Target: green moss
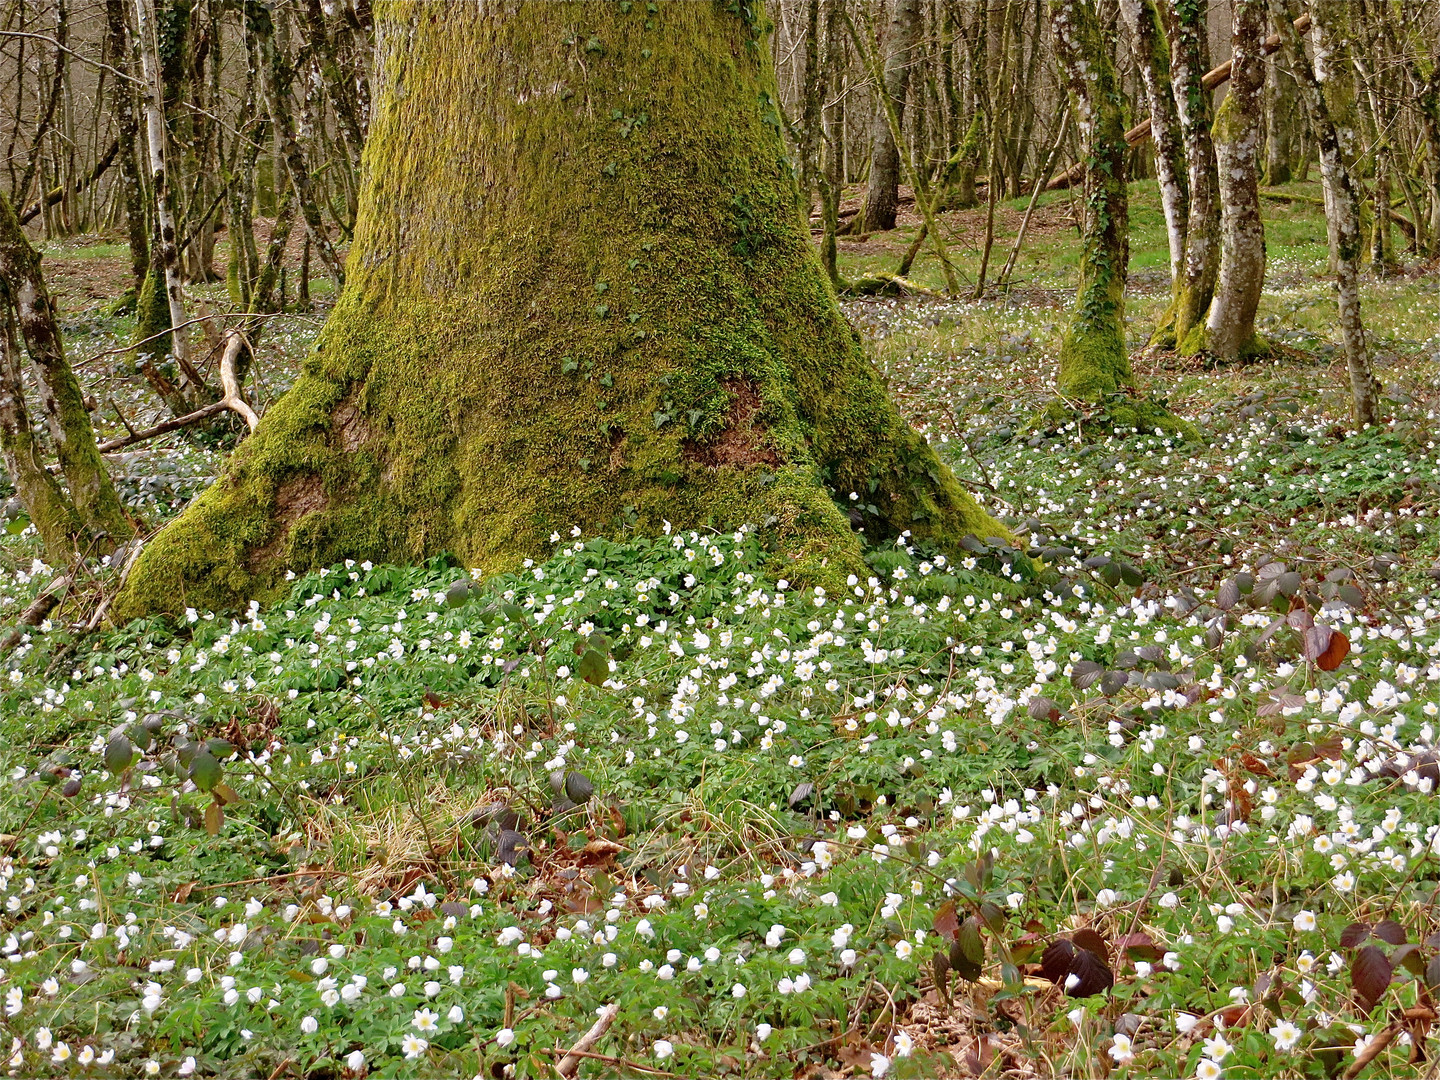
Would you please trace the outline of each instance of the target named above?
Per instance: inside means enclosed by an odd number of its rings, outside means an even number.
[[[171,334],[162,332],[171,328],[170,313],[162,273],[152,266],[142,282],[135,300],[136,315],[134,341],[147,342],[136,350],[154,357],[164,357],[171,352]]]
[[[767,50],[748,47],[750,27],[715,4],[672,4],[652,13],[611,4],[535,5],[523,21],[471,6],[392,3],[377,10],[379,20],[407,30],[382,35],[380,92],[364,158],[366,175],[345,291],[297,382],[235,455],[223,478],[149,545],[114,608],[117,618],[187,606],[222,608],[271,595],[283,575],[347,557],[412,561],[443,550],[490,572],[545,550],[551,531],[659,531],[665,521],[688,527],[757,524],[792,581],[860,571],[860,541],[835,500],[863,494],[862,528],[876,540],[906,531],[955,551],[964,534],[1006,536],[902,419],[841,311],[810,243],[773,108]]]
[[[1210,352],[1210,331],[1203,322],[1192,327],[1176,350],[1180,355],[1190,357],[1198,356]],[[1270,357],[1271,349],[1270,343],[1261,335],[1255,332],[1240,348],[1236,359],[1241,364]]]

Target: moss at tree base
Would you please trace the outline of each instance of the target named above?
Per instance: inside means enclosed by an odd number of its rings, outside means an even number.
[[[223,477],[149,544],[111,610],[117,619],[190,607],[222,610],[275,595],[286,575],[350,558],[409,563],[444,551],[489,573],[547,553],[552,532],[660,534],[665,522],[684,528],[759,527],[778,575],[828,585],[865,573],[858,527],[875,542],[903,533],[958,555],[965,535],[1007,537],[900,415],[853,329],[846,322],[812,246],[783,144],[767,54],[748,19],[717,5],[526,4],[524,17],[461,1],[384,6],[375,112],[364,154],[365,178],[345,288],[298,380],[232,458]]]
[[[1115,393],[1090,404],[1080,405],[1071,400],[1057,397],[1037,412],[1031,423],[1033,430],[1058,431],[1071,424],[1077,425],[1084,439],[1090,440],[1118,435],[1145,434],[1176,438],[1185,441],[1200,442],[1204,439],[1195,424],[1174,415],[1163,402],[1133,393]]]
[[[1203,321],[1192,327],[1181,342],[1176,350],[1179,355],[1186,357],[1196,357],[1210,352],[1211,331]],[[1244,364],[1269,357],[1271,353],[1271,345],[1262,335],[1255,333],[1240,347],[1236,362]]]

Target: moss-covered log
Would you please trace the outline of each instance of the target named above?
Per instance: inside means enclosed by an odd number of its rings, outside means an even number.
[[[237,452],[222,478],[149,545],[114,608],[117,618],[189,605],[218,608],[269,594],[283,574],[346,557],[409,560],[444,550],[486,571],[512,566],[574,523],[591,530],[754,523],[768,533],[786,576],[821,581],[860,567],[858,525],[877,538],[905,531],[952,549],[965,534],[1007,535],[970,499],[928,446],[901,418],[837,303],[809,240],[782,140],[763,28],[723,3],[530,3],[487,5],[451,1],[377,6],[377,94],[346,288],[299,380]]]

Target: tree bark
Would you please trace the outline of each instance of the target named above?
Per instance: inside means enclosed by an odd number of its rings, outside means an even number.
[[[53,307],[40,270],[40,256],[28,242],[9,202],[0,194],[0,291],[6,304],[12,307],[25,347],[40,376],[40,394],[52,440],[69,490],[68,494],[81,526],[94,534],[101,550],[109,550],[133,532],[97,448],[91,420],[79,385],[65,357]],[[23,446],[16,450],[24,458]]]
[[[286,173],[296,194],[302,218],[311,241],[335,283],[337,293],[343,287],[345,274],[323,220],[303,150],[299,143],[290,103],[290,87],[293,73],[277,45],[272,31],[267,27],[256,31],[262,59],[260,82]],[[268,13],[262,11],[259,17],[268,20]]]
[[[24,393],[23,360],[9,303],[0,303],[0,450],[6,471],[39,536],[48,557],[55,563],[72,557],[83,526],[58,482],[45,466],[44,459],[34,435]]]
[[[901,171],[900,149],[894,136],[885,101],[887,97],[897,120],[903,125],[908,82],[921,27],[921,0],[892,0],[891,19],[885,39],[885,53],[882,84],[876,87],[877,96],[881,96],[872,125],[872,158],[864,206],[862,232],[894,229],[899,201],[898,191]]]
[[[166,161],[166,127],[163,112],[158,50],[152,0],[136,0],[137,33],[143,73],[144,97],[152,188],[156,207],[156,245],[150,273],[156,276],[154,284],[158,292],[159,278],[163,275],[164,295],[170,326],[179,327],[187,321],[182,288],[179,250]],[[183,330],[171,334],[167,345],[186,381],[185,398],[188,404],[197,404],[204,391],[203,379],[189,360],[186,335]]]
[[[349,557],[407,561],[444,551],[487,571],[545,552],[551,530],[606,530],[623,521],[657,534],[664,523],[729,527],[755,522],[780,574],[795,581],[840,581],[863,566],[853,525],[874,539],[901,534],[954,551],[964,535],[1008,537],[964,492],[920,436],[904,423],[838,306],[812,247],[784,149],[769,56],[751,8],[704,3],[630,7],[607,2],[482,5],[459,0],[388,4],[378,12],[375,113],[365,151],[360,207],[346,287],[299,379],[236,452],[222,478],[146,547],[112,613],[119,620],[145,611],[229,607],[283,588],[283,575]]]
[[[1083,253],[1076,306],[1060,348],[1058,390],[1066,398],[1092,402],[1133,384],[1124,331],[1124,306],[1128,261],[1128,205],[1122,94],[1094,12],[1085,0],[1050,0],[1049,13],[1057,54],[1065,74],[1087,164],[1084,193]]]
[[[1121,0],[1120,11],[1131,36],[1151,113],[1151,133],[1155,148],[1156,173],[1166,224],[1173,284],[1181,281],[1188,213],[1188,188],[1183,141],[1173,96],[1167,45],[1154,0]]]
[[[1203,4],[1166,3],[1173,94],[1185,155],[1189,197],[1184,256],[1179,277],[1174,285],[1170,309],[1163,315],[1151,344],[1173,347],[1205,319],[1214,291],[1219,265],[1220,210],[1215,152],[1211,129],[1212,120],[1211,97],[1203,82],[1208,62],[1207,29]]]
[[[1255,333],[1254,322],[1265,278],[1265,241],[1259,203],[1258,165],[1263,116],[1265,0],[1232,0],[1232,68],[1228,94],[1218,110],[1213,127],[1221,202],[1221,253],[1218,283],[1204,326],[1191,331],[1179,347],[1188,356],[1204,351],[1228,362],[1265,354],[1269,348]]]
[[[1319,151],[1322,181],[1326,191],[1328,239],[1336,272],[1337,305],[1357,426],[1362,427],[1379,423],[1378,391],[1361,317],[1359,274],[1363,245],[1359,217],[1359,198],[1320,84],[1306,61],[1302,42],[1290,24],[1283,0],[1270,0],[1272,14],[1278,26]],[[1324,20],[1327,13],[1321,9],[1313,11],[1317,33],[1325,33]]]
[[[1266,67],[1265,86],[1265,150],[1263,182],[1266,187],[1282,185],[1291,181],[1295,151],[1295,117],[1296,97],[1295,76],[1279,63],[1271,63]]]

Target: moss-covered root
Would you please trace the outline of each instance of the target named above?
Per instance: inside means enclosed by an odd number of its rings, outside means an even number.
[[[119,619],[159,610],[232,607],[273,594],[286,574],[350,557],[409,562],[444,550],[488,572],[546,552],[551,531],[659,532],[665,522],[687,527],[759,526],[787,578],[823,582],[862,572],[861,536],[878,541],[904,533],[958,553],[965,535],[1007,537],[900,416],[839,306],[810,241],[783,143],[769,64],[748,6],[530,2],[522,12],[458,1],[377,5],[377,90],[346,287],[298,381],[235,455],[221,480],[151,542],[111,611]]]
[[[1076,425],[1086,439],[1143,434],[1155,435],[1193,442],[1204,441],[1201,432],[1193,423],[1175,415],[1161,402],[1134,393],[1120,393],[1106,397],[1097,403],[1084,405],[1062,398],[1053,399],[1035,415],[1031,427],[1046,431],[1056,431],[1072,424]]]
[[[1177,353],[1182,356],[1191,357],[1206,355],[1216,355],[1213,346],[1213,332],[1206,322],[1195,324],[1176,346]],[[1268,340],[1258,333],[1253,334],[1238,346],[1234,360],[1238,364],[1244,364],[1267,358],[1271,352],[1271,346]]]

